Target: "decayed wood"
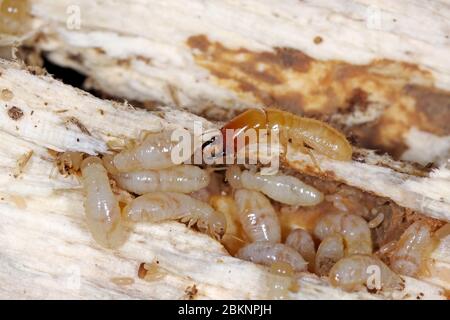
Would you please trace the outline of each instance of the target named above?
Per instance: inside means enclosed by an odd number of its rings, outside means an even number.
[[[56,172],[55,165],[48,149],[82,151],[93,154],[107,151],[108,146],[137,136],[142,130],[157,131],[163,128],[192,127],[194,120],[201,121],[205,128],[214,128],[214,124],[188,113],[170,109],[155,113],[134,109],[129,106],[95,98],[84,92],[63,84],[46,76],[34,76],[16,65],[0,60],[0,90],[7,89],[13,93],[12,99],[0,100],[0,140],[0,244],[0,296],[4,298],[188,298],[194,284],[199,291],[194,298],[267,298],[268,289],[274,277],[262,267],[230,257],[219,243],[205,235],[193,231],[178,223],[139,224],[134,227],[126,244],[118,250],[112,251],[99,247],[92,239],[84,223],[83,200],[79,181],[75,178],[65,178]],[[391,294],[373,295],[365,292],[347,293],[329,286],[325,280],[306,274],[298,278],[300,291],[291,294],[291,298],[312,299],[434,298],[444,298],[443,288],[405,276],[405,290]],[[141,262],[158,263],[157,268],[163,277],[149,282],[137,278],[138,268]],[[448,242],[443,242],[433,255],[448,270]],[[9,110],[14,107],[20,110],[21,117],[11,117]],[[434,282],[441,281],[440,286],[449,286],[443,277],[437,277]],[[378,169],[376,165],[367,166],[369,176]],[[32,151],[31,158],[24,164],[22,159]],[[76,119],[84,130],[67,119]],[[18,160],[21,167],[17,176]],[[127,281],[132,283],[119,285]]]
[[[90,85],[111,95],[148,103],[152,101],[185,106],[194,112],[221,119],[248,106],[276,106],[298,113],[326,118],[357,138],[361,146],[380,149],[401,158],[423,163],[446,162],[450,154],[450,64],[448,58],[450,47],[449,31],[450,7],[446,1],[423,2],[419,1],[319,1],[205,1],[195,0],[190,2],[145,0],[112,1],[70,0],[59,1],[36,0],[32,9],[37,21],[44,25],[35,45],[46,52],[49,58],[56,63],[74,68],[89,76]],[[80,29],[66,28],[73,25],[74,17],[67,13],[67,8],[75,4],[80,10]]]

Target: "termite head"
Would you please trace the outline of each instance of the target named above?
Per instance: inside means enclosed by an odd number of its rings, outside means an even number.
[[[220,212],[216,211],[204,220],[198,220],[197,225],[198,229],[203,232],[208,234],[214,238],[220,241],[226,232],[227,227],[227,223],[225,215]]]
[[[223,126],[217,134],[203,144],[202,149],[209,148],[214,148],[215,156],[220,157],[235,153],[237,144],[236,143],[237,139],[249,129],[257,130],[261,128],[266,128],[267,122],[267,117],[266,112],[262,109],[252,108],[238,115]]]

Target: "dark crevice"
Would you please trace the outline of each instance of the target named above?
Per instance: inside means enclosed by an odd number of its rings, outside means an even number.
[[[44,62],[43,66],[47,71],[50,74],[56,79],[60,80],[64,83],[78,88],[83,89],[83,85],[87,77],[84,75],[73,69],[59,66],[53,63],[44,57],[43,62]]]

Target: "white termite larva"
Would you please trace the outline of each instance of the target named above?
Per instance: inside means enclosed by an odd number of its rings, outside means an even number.
[[[314,228],[313,232],[314,236],[320,240],[324,239],[328,236],[334,233],[341,233],[341,224],[342,218],[346,213],[329,213],[325,214],[318,219]]]
[[[344,239],[345,243],[345,252],[346,256],[356,254],[372,254],[372,245],[371,232],[368,225],[367,221],[361,217],[353,214],[347,214],[342,217],[341,224],[341,233]]]
[[[313,270],[315,262],[316,251],[314,241],[312,237],[306,230],[300,229],[293,229],[290,233],[286,239],[285,244],[293,248],[302,255],[302,256],[308,263],[310,270]]]
[[[227,171],[226,176],[232,187],[237,188],[241,187],[246,189],[258,191],[263,193],[272,199],[282,203],[294,206],[313,206],[322,202],[324,197],[322,193],[316,189],[304,183],[297,178],[286,175],[263,175],[259,173],[254,173],[247,170],[242,171],[236,166],[232,166]]]
[[[197,191],[208,186],[210,179],[209,173],[205,170],[193,165],[181,165],[165,169],[157,170],[133,171],[135,172],[120,173],[114,176],[114,178],[120,187],[129,191],[140,195],[152,192],[172,192],[189,193]]]
[[[172,161],[172,150],[178,143],[171,140],[171,131],[164,131],[157,133],[151,133],[147,134],[142,143],[127,149],[126,149],[115,155],[113,161],[115,166],[119,172],[127,172],[139,170],[155,170],[168,168],[177,164]]]
[[[239,189],[243,188],[243,186],[240,180],[242,172],[238,165],[233,165],[229,167],[228,167],[225,173],[225,175],[226,179],[231,186],[235,189]]]
[[[307,270],[307,263],[297,251],[286,245],[279,243],[274,243],[263,241],[259,241],[247,245],[240,249],[237,254],[237,257],[241,259],[264,265],[269,266],[277,262],[287,263],[293,268],[295,272],[302,272]]]
[[[345,245],[345,255],[360,254],[372,254],[372,245],[371,232],[369,227],[367,221],[358,215],[341,213],[329,213],[319,218],[314,229],[314,234],[318,239],[322,240],[331,234],[338,233],[343,236]]]
[[[418,274],[426,264],[427,257],[430,253],[433,246],[433,241],[430,227],[425,222],[417,221],[406,229],[398,241],[390,260],[392,269],[397,272],[404,275],[413,276]]]
[[[221,238],[226,230],[226,220],[223,214],[216,211],[209,205],[190,196],[181,193],[169,192],[156,192],[146,194],[138,197],[126,206],[124,210],[125,216],[130,220],[134,222],[139,222],[143,221],[155,223],[170,220],[180,220],[183,222],[187,222],[189,227],[195,224],[202,231],[216,238]]]
[[[96,241],[103,246],[109,248],[115,248],[123,244],[126,239],[126,231],[121,218],[121,214],[118,202],[111,189],[106,171],[100,159],[96,157],[90,157],[82,161],[81,167],[82,177],[86,197],[85,200],[85,208],[88,227]]]
[[[341,235],[336,233],[326,237],[320,244],[315,257],[315,273],[321,276],[325,276],[329,274],[329,272],[336,262],[344,257],[344,241]]]
[[[332,285],[339,287],[347,291],[358,291],[369,285],[370,280],[379,284],[380,287],[374,289],[382,290],[403,289],[403,281],[400,276],[394,272],[380,260],[372,256],[364,255],[353,255],[339,260],[331,269],[329,275],[330,281]]]
[[[277,214],[269,200],[262,194],[258,192],[244,189],[240,189],[235,192],[234,197],[238,210],[239,217],[244,230],[251,241],[267,241],[276,243],[281,241],[281,229]]]
[[[296,280],[295,273],[291,265],[287,263],[283,262],[276,262],[270,265],[270,270],[271,276],[268,277],[267,286],[267,298],[270,300],[281,300],[288,299],[290,291],[295,288]]]

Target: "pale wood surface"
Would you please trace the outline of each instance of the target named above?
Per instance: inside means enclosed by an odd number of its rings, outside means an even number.
[[[1,141],[0,154],[0,298],[96,298],[137,299],[186,298],[185,289],[195,284],[199,291],[196,298],[223,298],[228,299],[267,298],[267,287],[274,279],[264,268],[230,257],[219,243],[206,236],[187,229],[184,225],[175,222],[153,225],[137,225],[125,246],[117,251],[106,250],[98,246],[89,235],[83,220],[83,199],[79,182],[73,178],[64,178],[57,173],[46,148],[57,150],[75,150],[93,153],[107,151],[106,143],[137,136],[141,130],[159,130],[163,127],[190,127],[194,120],[202,121],[205,127],[214,127],[211,123],[185,112],[168,110],[164,114],[165,120],[154,114],[96,98],[45,76],[34,76],[12,64],[0,60],[0,88],[8,88],[15,96],[10,102],[0,101],[0,136]],[[335,299],[381,298],[365,293],[346,293],[331,287],[324,281],[310,275],[299,277],[300,291],[290,297],[305,299]],[[443,298],[443,291],[439,287],[407,277],[405,290],[394,294],[396,298],[414,298],[422,291],[426,298]],[[152,262],[157,260],[166,276],[158,281],[148,282],[136,278],[140,262]],[[34,154],[19,177],[13,178],[18,158],[32,150]],[[23,110],[23,116],[17,120],[11,119],[6,112],[12,105]],[[89,135],[67,122],[68,117],[75,117],[90,131]],[[135,283],[125,286],[119,286],[111,280],[117,277],[131,277]],[[442,263],[448,266],[448,250],[445,245],[436,255],[443,254]]]

